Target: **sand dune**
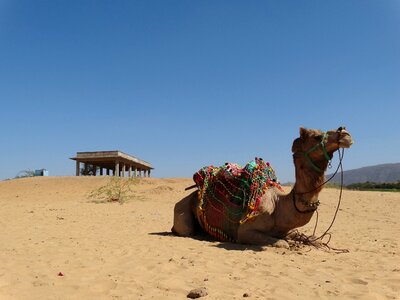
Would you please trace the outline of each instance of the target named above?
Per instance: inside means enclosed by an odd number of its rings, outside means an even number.
[[[362,192],[344,191],[341,209],[332,230],[331,246],[348,249],[349,253],[340,254],[307,247],[297,250],[255,247],[225,243],[204,239],[180,238],[170,234],[174,203],[187,194],[184,188],[192,184],[192,179],[141,179],[139,184],[134,187],[133,199],[121,205],[117,203],[95,203],[86,197],[91,191],[107,183],[108,177],[45,177],[13,180],[0,182],[0,299],[185,299],[191,289],[205,286],[209,294],[203,299],[242,299],[244,294],[252,299],[400,299],[400,255],[399,251],[400,229],[400,193]],[[334,189],[325,189],[321,195],[318,233],[322,232],[331,222],[339,192]],[[302,228],[302,232],[311,234],[314,224],[314,218],[310,224]]]

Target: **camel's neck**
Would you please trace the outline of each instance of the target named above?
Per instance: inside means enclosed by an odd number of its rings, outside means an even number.
[[[317,171],[312,168],[303,161],[295,160],[296,177],[296,181],[294,187],[292,191],[297,197],[301,197],[304,201],[311,202],[317,201],[319,193],[322,189],[323,184],[325,179],[325,174],[324,170],[326,169],[328,162],[323,162],[321,170],[323,171]]]
[[[322,188],[324,181],[324,171],[318,172],[308,165],[301,156],[295,159],[296,177],[296,181],[292,191],[288,194],[283,194],[277,193],[276,198],[276,205],[274,213],[275,225],[274,230],[274,235],[280,237],[284,236],[292,229],[303,226],[309,222],[313,215],[313,213],[317,207],[313,205],[318,202],[318,196]],[[326,170],[327,164],[328,162],[319,164],[320,170]]]
[[[303,226],[309,222],[313,215],[313,212],[317,209],[318,197],[324,178],[324,174],[319,175],[310,173],[308,176],[303,172],[302,174],[296,175],[296,183],[292,190],[289,194],[278,194],[277,197],[275,212],[275,223],[274,234],[279,237],[284,237],[291,230]]]

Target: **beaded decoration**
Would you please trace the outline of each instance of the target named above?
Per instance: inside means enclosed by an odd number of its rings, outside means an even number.
[[[227,163],[219,167],[211,166],[204,167],[194,174],[193,178],[198,188],[198,202],[196,210],[197,217],[202,228],[211,235],[221,241],[236,241],[237,237],[237,232],[239,225],[251,220],[259,214],[258,209],[262,201],[262,197],[269,187],[276,187],[282,190],[274,171],[268,162],[264,162],[261,158],[256,158],[255,161],[248,162],[243,169],[238,164],[232,163]]]

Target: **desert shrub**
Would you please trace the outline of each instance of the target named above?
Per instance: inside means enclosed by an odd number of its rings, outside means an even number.
[[[15,177],[16,178],[20,178],[33,177],[35,176],[35,172],[32,170],[27,169],[29,170],[24,170],[19,172]]]
[[[328,188],[339,189],[341,185],[339,184],[341,183],[335,183],[329,182],[327,183],[326,183],[324,187]]]
[[[105,185],[90,192],[88,198],[93,200],[93,202],[98,203],[118,202],[118,203],[122,204],[130,199],[134,197],[132,187],[138,183],[138,178],[131,178],[111,177],[108,183]]]
[[[382,182],[384,183],[368,182],[351,184],[347,186],[347,188],[355,190],[386,190],[399,191],[400,189],[400,181],[396,181],[398,182],[389,182],[391,183]]]

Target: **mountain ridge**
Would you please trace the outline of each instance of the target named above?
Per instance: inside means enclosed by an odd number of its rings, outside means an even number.
[[[348,170],[343,172],[343,177],[344,185],[347,185],[355,183],[372,182],[381,183],[385,182],[387,183],[400,181],[400,163],[386,163],[376,165],[363,167],[355,169]],[[335,183],[340,184],[341,172],[339,172],[331,179],[330,183]],[[329,174],[325,176],[329,178],[334,174]]]

